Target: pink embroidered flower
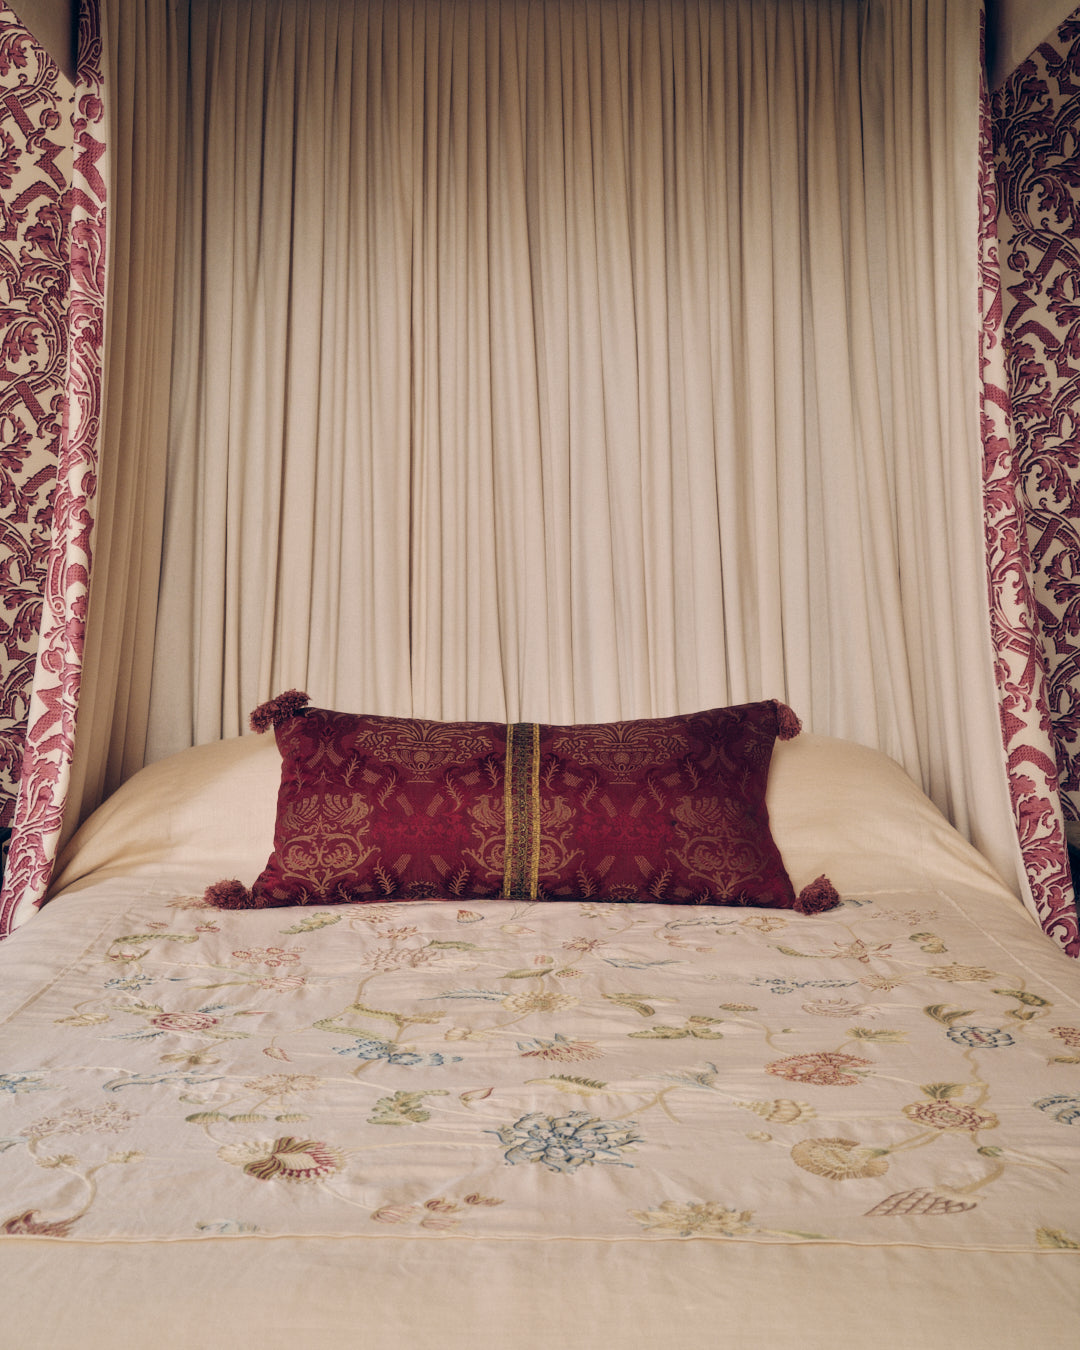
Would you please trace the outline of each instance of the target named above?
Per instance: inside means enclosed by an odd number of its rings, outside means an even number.
[[[865,1067],[871,1064],[870,1060],[838,1052],[817,1052],[786,1057],[765,1066],[768,1073],[793,1081],[822,1085],[839,1086],[855,1085],[865,1074]]]
[[[902,1108],[904,1114],[911,1120],[938,1130],[952,1132],[976,1132],[983,1129],[996,1128],[999,1122],[997,1117],[991,1113],[979,1111],[972,1107],[946,1099],[932,1099],[927,1101],[910,1104]]]
[[[260,1180],[267,1181],[276,1178],[297,1182],[315,1181],[337,1173],[344,1165],[344,1156],[341,1151],[322,1141],[297,1139],[289,1135],[272,1141],[250,1142],[238,1145],[225,1145],[217,1154],[223,1161],[240,1165],[245,1173]]]
[[[211,1014],[199,1012],[158,1013],[149,1019],[150,1025],[160,1030],[193,1033],[207,1030],[219,1024],[222,1019]]]
[[[1080,1048],[1080,1027],[1060,1026],[1049,1029],[1052,1034],[1060,1039],[1067,1045],[1072,1048]]]

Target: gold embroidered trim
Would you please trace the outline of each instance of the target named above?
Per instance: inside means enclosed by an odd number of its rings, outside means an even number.
[[[502,898],[535,899],[538,891],[540,828],[539,795],[539,723],[507,724],[504,796],[505,826],[505,853]]]

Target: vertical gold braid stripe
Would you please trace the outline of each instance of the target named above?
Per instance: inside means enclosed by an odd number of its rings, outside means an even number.
[[[505,828],[505,856],[502,898],[535,899],[538,888],[540,825],[539,798],[539,724],[507,724],[504,796]]]
[[[511,897],[514,877],[514,851],[513,846],[515,834],[514,789],[514,752],[515,724],[506,724],[506,747],[504,767],[504,874],[501,898]]]
[[[531,734],[529,738],[530,758],[528,784],[528,855],[529,897],[535,899],[538,892],[538,880],[540,853],[540,810],[539,787],[540,758],[539,754],[540,732],[539,724],[531,724]]]

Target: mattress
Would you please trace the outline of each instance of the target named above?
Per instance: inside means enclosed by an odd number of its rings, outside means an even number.
[[[50,903],[0,948],[0,1247],[11,1345],[532,1345],[840,1346],[1073,1345],[1080,1300],[1080,973],[892,760],[853,744],[805,735],[775,748],[767,798],[773,833],[796,888],[826,871],[844,902],[823,915],[725,906],[443,900],[223,912],[206,907],[203,889],[224,875],[254,876],[272,847],[278,762],[272,739],[250,737],[201,748],[144,770],[86,824],[66,854]]]

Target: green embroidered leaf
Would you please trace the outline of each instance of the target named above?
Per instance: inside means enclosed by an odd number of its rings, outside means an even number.
[[[1041,997],[1023,990],[994,989],[993,992],[1004,996],[1013,998],[1025,1005],[1032,1008],[1042,1008],[1054,1006],[1049,1001]]]
[[[644,1000],[654,996],[641,996],[629,994],[610,994],[604,993],[604,998],[617,1004],[634,1010],[644,1017],[650,1017],[655,1015],[656,1008]]]
[[[807,957],[811,955],[782,945],[774,944],[776,950],[786,955],[796,957]]]
[[[946,1004],[927,1005],[923,1010],[925,1014],[944,1025],[948,1026],[957,1020],[971,1015],[975,1010],[950,1010]]]
[[[960,1095],[963,1091],[963,1085],[952,1083],[929,1083],[921,1086],[920,1090],[929,1097],[936,1100],[947,1100]]]
[[[267,1115],[260,1113],[240,1113],[228,1117],[229,1121],[235,1123],[256,1123],[264,1121],[268,1119]]]
[[[566,1075],[554,1075],[546,1078],[526,1080],[529,1085],[538,1085],[551,1087],[559,1091],[576,1095],[587,1096],[595,1095],[606,1090],[606,1083],[596,1080]]]
[[[377,1124],[399,1125],[409,1123],[422,1123],[430,1119],[431,1112],[422,1105],[425,1096],[438,1096],[449,1095],[445,1090],[415,1091],[398,1091],[391,1096],[377,1099],[374,1114],[368,1118],[368,1123]]]
[[[321,928],[339,923],[342,917],[340,914],[336,915],[323,911],[318,911],[304,917],[301,921],[288,928],[281,930],[283,934],[292,935],[315,931]]]
[[[882,1029],[878,1030],[860,1027],[849,1028],[848,1034],[851,1038],[867,1043],[888,1044],[906,1043],[907,1035],[904,1031]]]
[[[1036,1008],[1026,1007],[1008,1009],[1005,1015],[1020,1021],[1029,1021],[1039,1016],[1039,1012]]]
[[[1080,1243],[1068,1237],[1060,1230],[1041,1227],[1036,1230],[1036,1240],[1039,1246],[1045,1248],[1059,1249],[1080,1250]]]
[[[660,1025],[639,1032],[629,1033],[631,1038],[659,1039],[676,1039],[689,1038],[692,1033],[687,1027],[676,1027]]]
[[[477,944],[462,941],[450,940],[430,940],[427,945],[427,949],[442,950],[450,950],[473,951],[478,950]]]
[[[231,1120],[229,1116],[220,1112],[210,1111],[208,1112],[198,1112],[188,1115],[184,1118],[186,1122],[190,1123],[207,1124]]]
[[[518,979],[537,978],[542,977],[551,973],[553,968],[553,963],[542,967],[518,969],[508,972],[498,978],[513,979]]]

